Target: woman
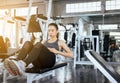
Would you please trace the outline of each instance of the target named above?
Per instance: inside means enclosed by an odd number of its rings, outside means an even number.
[[[4,65],[7,70],[10,74],[15,76],[17,75],[21,75],[23,74],[26,67],[31,63],[32,63],[34,68],[41,68],[39,69],[49,68],[54,66],[56,59],[55,61],[56,57],[56,54],[59,54],[63,56],[73,58],[73,54],[72,53],[68,47],[63,41],[59,40],[58,41],[57,35],[58,37],[58,26],[54,23],[52,23],[48,25],[48,33],[49,39],[45,42],[40,43],[40,42],[35,44],[34,46],[30,43],[32,42],[27,41],[23,46],[16,60],[13,60],[7,59],[4,61]],[[62,51],[60,50],[64,50],[64,52]]]

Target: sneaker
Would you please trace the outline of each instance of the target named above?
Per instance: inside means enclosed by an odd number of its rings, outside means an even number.
[[[9,62],[10,64],[10,60],[9,59],[5,59],[4,64],[5,69],[12,75],[14,76],[18,75],[12,70],[12,67],[11,69]]]
[[[11,67],[13,71],[15,71],[17,75],[24,75],[25,71],[24,73],[25,69],[25,65],[23,61],[21,60],[17,61],[13,60],[11,60],[9,64],[10,64],[10,68]]]

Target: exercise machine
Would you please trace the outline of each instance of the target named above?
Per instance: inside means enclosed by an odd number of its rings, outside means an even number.
[[[90,61],[95,65],[95,68],[96,66],[98,70],[99,69],[104,76],[112,83],[120,83],[120,76],[113,68],[113,67],[108,64],[98,53],[92,50],[87,50],[86,49],[85,54]]]
[[[78,25],[79,23],[78,28],[76,33],[75,46],[73,54],[74,52],[74,67],[77,67],[75,66],[80,64],[81,65],[94,65],[88,60],[83,60],[84,58],[82,57],[86,57],[84,55],[84,46],[87,46],[88,49],[92,49],[99,53],[100,49],[99,48],[99,37],[97,36],[92,36],[92,31],[91,26],[89,32],[89,36],[85,35],[83,35],[84,30],[82,29],[84,28],[83,24],[84,24],[82,19],[80,17],[79,21]],[[96,41],[93,40],[96,39]]]

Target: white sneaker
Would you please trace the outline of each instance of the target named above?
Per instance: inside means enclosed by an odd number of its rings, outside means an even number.
[[[10,67],[12,70],[13,71],[17,74],[15,75],[24,75],[25,71],[24,73],[25,69],[25,65],[23,61],[21,60],[17,61],[13,60],[10,60],[9,63]]]
[[[5,59],[4,64],[5,69],[9,72],[9,74],[13,75],[11,76],[16,76],[16,72],[14,72],[10,66],[9,62],[10,64],[10,60],[9,59]]]

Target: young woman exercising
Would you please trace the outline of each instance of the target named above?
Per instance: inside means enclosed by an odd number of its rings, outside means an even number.
[[[58,36],[58,26],[54,23],[52,23],[48,25],[48,33],[49,39],[45,42],[41,42],[43,43],[39,42],[37,43],[33,46],[34,45],[30,42],[29,41],[25,42],[25,43],[22,48],[19,54],[16,59],[17,60],[9,59],[9,58],[4,61],[4,65],[6,69],[10,74],[15,76],[18,75],[22,75],[24,72],[26,67],[31,63],[32,63],[34,68],[39,68],[41,69],[53,67],[56,61],[56,54],[59,54],[63,56],[73,58],[73,54],[72,53],[68,47],[65,43],[64,41],[59,40],[57,36]],[[60,51],[63,50],[65,51]]]

